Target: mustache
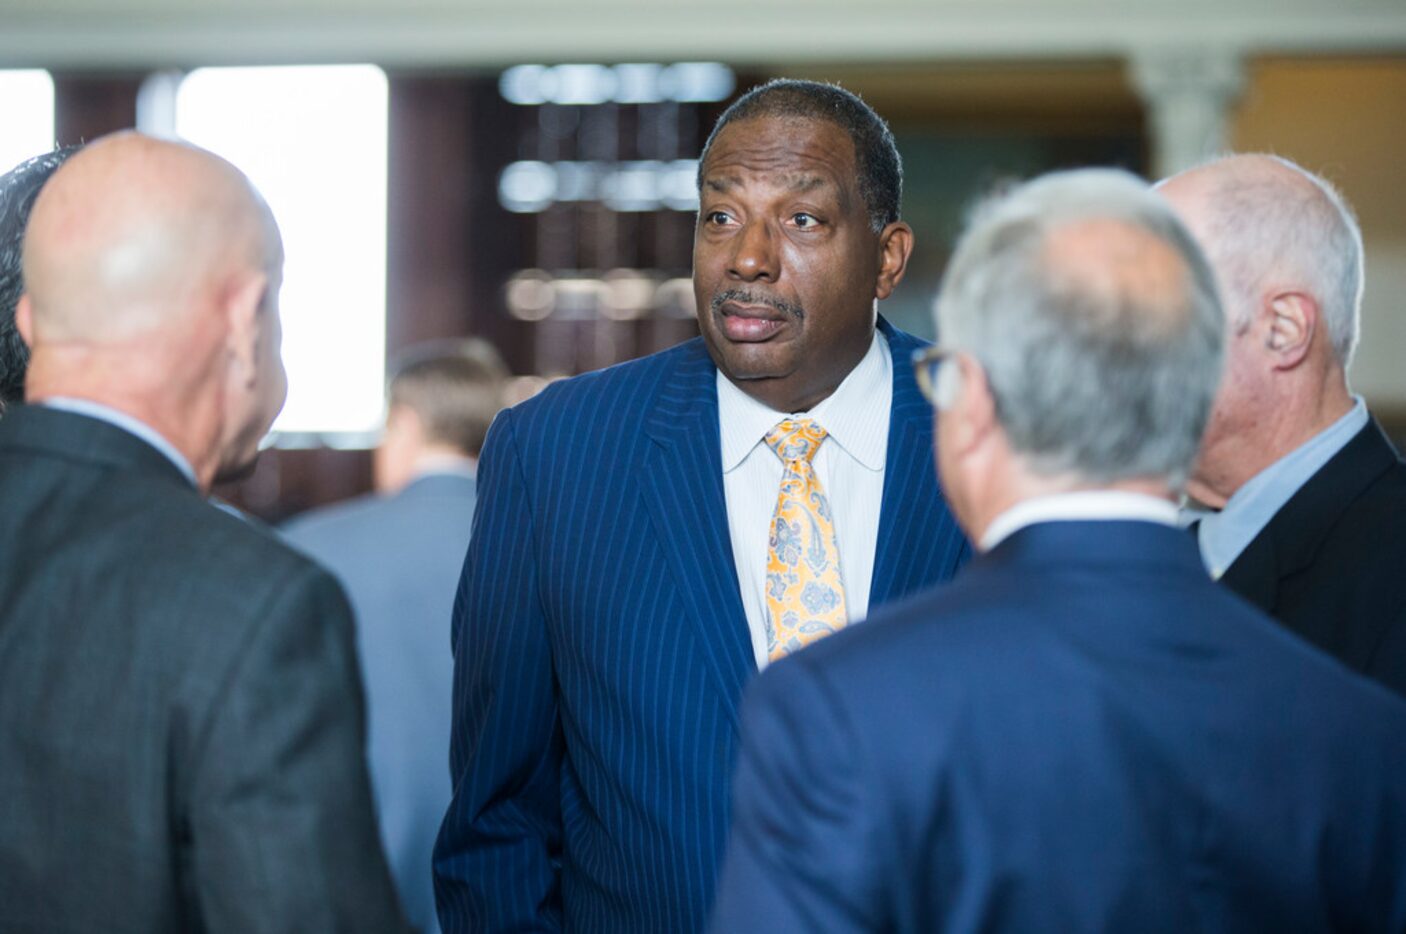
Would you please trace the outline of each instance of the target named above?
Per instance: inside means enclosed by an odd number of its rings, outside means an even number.
[[[713,297],[710,303],[710,309],[715,314],[719,312],[724,304],[731,302],[747,305],[765,305],[785,315],[803,320],[807,312],[800,305],[741,289],[726,289]]]

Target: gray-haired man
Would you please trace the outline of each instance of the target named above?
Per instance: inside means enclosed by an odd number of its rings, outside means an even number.
[[[938,303],[940,347],[919,356],[919,373],[941,410],[936,429],[941,479],[958,520],[982,553],[951,582],[782,660],[762,674],[744,707],[733,829],[713,929],[719,932],[997,931],[1402,930],[1406,915],[1406,705],[1298,641],[1208,579],[1191,540],[1176,528],[1174,500],[1196,454],[1222,361],[1223,323],[1212,272],[1166,206],[1131,175],[1103,170],[1054,175],[1023,186],[982,211],[957,248]]]
[[[1227,370],[1188,491],[1209,509],[1195,513],[1201,553],[1211,574],[1303,637],[1354,668],[1406,695],[1406,467],[1361,400],[1349,392],[1346,373],[1359,338],[1359,309],[1363,287],[1362,237],[1349,206],[1327,182],[1287,160],[1259,154],[1229,157],[1171,178],[1158,187],[1204,248],[1218,276],[1228,316]]]

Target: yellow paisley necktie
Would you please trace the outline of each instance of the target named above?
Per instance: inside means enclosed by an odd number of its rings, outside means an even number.
[[[829,502],[814,471],[812,460],[828,432],[811,420],[784,420],[773,428],[764,441],[781,458],[784,468],[778,500],[770,528],[766,582],[768,658],[775,660],[843,627],[847,621],[845,594],[839,566],[839,555]]]

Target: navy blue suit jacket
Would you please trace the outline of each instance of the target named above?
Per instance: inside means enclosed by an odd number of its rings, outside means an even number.
[[[951,585],[898,606],[769,668],[746,699],[731,840],[712,927],[719,932],[1329,931],[1406,931],[1406,703],[1341,667],[1208,579],[1190,536],[1165,526],[1129,521],[1044,523],[1026,528],[967,566]]]
[[[740,695],[756,669],[730,544],[722,478],[715,369],[700,339],[658,354],[565,382],[499,416],[488,437],[479,468],[480,500],[455,610],[455,712],[451,759],[455,795],[438,838],[434,864],[441,923],[446,931],[550,930],[687,932],[702,927],[713,893],[727,827]],[[947,580],[967,554],[967,546],[940,497],[931,466],[931,414],[905,362],[918,341],[880,322],[892,349],[895,377],[886,473],[870,605]]]

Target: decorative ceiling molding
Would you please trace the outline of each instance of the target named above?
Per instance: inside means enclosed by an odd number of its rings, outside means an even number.
[[[391,67],[495,67],[520,61],[660,61],[719,60],[742,66],[784,67],[787,63],[1078,58],[1127,55],[1134,50],[1209,45],[1247,54],[1394,53],[1406,51],[1406,5],[1399,0],[1011,0],[870,0],[802,0],[683,2],[676,0],[596,0],[592,2],[397,0],[207,0],[201,3],[172,0],[100,4],[90,0],[0,0],[0,66],[97,67],[370,61]]]

